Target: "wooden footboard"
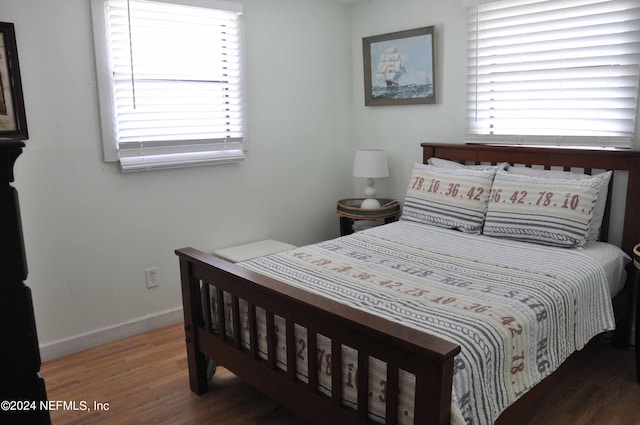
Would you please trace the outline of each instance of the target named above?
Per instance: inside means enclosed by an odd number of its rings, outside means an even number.
[[[188,362],[191,390],[198,394],[207,392],[206,357],[212,358],[270,397],[314,423],[369,423],[368,414],[371,391],[368,378],[371,357],[385,362],[387,373],[383,393],[386,409],[385,424],[395,424],[404,412],[398,412],[400,370],[415,374],[414,424],[449,424],[454,357],[461,351],[458,345],[270,279],[192,248],[176,250],[180,263]],[[342,357],[343,345],[357,350],[355,385],[357,389],[357,401],[355,409],[345,406],[342,399],[343,373],[349,369]],[[331,340],[331,395],[326,395],[318,389],[318,357],[317,338],[320,334]],[[276,360],[277,339],[275,317],[283,318],[285,324],[286,368],[278,367]],[[266,311],[266,359],[258,353],[257,307]],[[247,302],[249,335],[248,348],[241,340],[240,300]],[[307,380],[301,380],[296,369],[296,357],[301,349],[317,355],[306,355],[308,375]],[[296,340],[294,329],[296,325],[306,328],[307,342],[303,349]],[[230,317],[225,316],[224,297],[231,300]],[[216,326],[212,326],[210,311],[216,311]]]

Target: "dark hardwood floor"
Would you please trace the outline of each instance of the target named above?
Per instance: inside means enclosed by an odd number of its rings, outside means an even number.
[[[175,325],[44,363],[42,369],[49,400],[73,402],[78,406],[85,401],[88,410],[71,410],[63,408],[51,412],[52,425],[88,424],[185,425],[213,424],[218,425],[304,425],[303,421],[247,385],[223,368],[218,368],[211,392],[199,397],[189,391],[184,338],[182,325]],[[606,341],[600,341],[588,347],[589,353],[586,361],[569,371],[564,379],[538,403],[527,421],[518,425],[640,425],[640,386],[635,379],[635,369],[632,350],[624,351],[611,348]]]

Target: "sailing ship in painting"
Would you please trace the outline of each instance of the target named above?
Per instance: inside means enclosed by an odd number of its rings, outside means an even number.
[[[380,81],[385,83],[387,87],[395,87],[399,86],[399,78],[406,73],[405,65],[396,46],[391,46],[381,55],[378,66],[377,73],[377,77]]]
[[[377,68],[375,73],[377,81],[372,88],[372,99],[401,99],[420,98],[434,95],[433,94],[431,78],[425,73],[419,73],[419,82],[416,78],[416,74],[412,74],[412,81],[402,81],[408,79],[406,62],[410,59],[400,51],[396,45],[390,46],[380,55]]]

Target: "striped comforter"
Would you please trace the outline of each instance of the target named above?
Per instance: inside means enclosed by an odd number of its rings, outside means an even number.
[[[455,342],[463,348],[455,363],[452,400],[452,424],[492,424],[503,410],[555,369],[573,352],[580,349],[595,335],[615,326],[604,272],[599,265],[579,251],[541,246],[474,235],[401,221],[344,237],[241,263],[243,267],[370,312]],[[407,373],[400,376],[407,389],[401,394],[400,407],[404,414],[401,420],[412,421],[412,376]],[[355,388],[349,385],[356,371],[345,373],[344,394],[347,403],[355,401]],[[371,414],[374,418],[383,415],[384,403],[374,404],[383,397],[372,394]],[[319,341],[320,368],[330,346],[325,341]],[[373,363],[371,373],[384,379],[384,363]],[[319,377],[324,391],[330,392],[330,377]],[[304,329],[296,328],[296,338],[305,338]],[[345,356],[355,355],[346,346],[343,350]],[[300,361],[299,368],[306,368],[306,362]],[[378,379],[370,378],[373,388]]]

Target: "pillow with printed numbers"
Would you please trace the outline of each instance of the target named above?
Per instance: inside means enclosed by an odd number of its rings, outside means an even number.
[[[447,228],[456,229],[466,233],[477,234],[481,233],[491,187],[496,172],[495,168],[480,170],[464,168],[456,169],[439,168],[430,165],[414,164],[403,206],[401,220],[412,221]]]
[[[581,247],[586,243],[596,203],[601,186],[601,178],[596,177],[575,179],[557,178],[550,178],[522,175],[499,171],[496,175],[491,192],[483,230],[485,235],[546,245],[570,248]]]
[[[548,170],[523,167],[509,167],[507,171],[514,174],[538,177],[568,179],[584,179],[595,178],[600,180],[600,188],[588,234],[587,241],[597,241],[600,235],[600,231],[605,211],[607,198],[608,194],[609,182],[612,176],[612,171],[608,171],[597,174],[591,175],[559,170]]]

